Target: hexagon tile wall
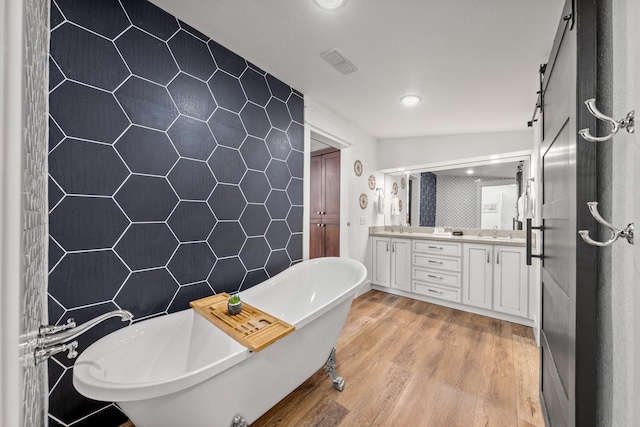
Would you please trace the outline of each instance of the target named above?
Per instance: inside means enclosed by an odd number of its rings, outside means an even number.
[[[188,301],[219,292],[246,289],[274,275],[302,258],[303,95],[154,5],[144,0],[55,0],[51,2],[49,195],[50,221],[49,323],[61,323],[72,317],[79,323],[118,307],[132,311],[138,320],[188,308]],[[72,389],[72,362],[61,356],[49,361],[50,426],[116,426],[127,420],[114,405],[85,399]],[[80,351],[102,336],[124,325],[117,319],[103,323],[80,338]]]

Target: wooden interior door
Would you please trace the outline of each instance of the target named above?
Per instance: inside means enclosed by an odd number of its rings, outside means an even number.
[[[310,200],[310,258],[333,256],[339,256],[340,240],[340,151],[333,149],[317,151],[312,155],[310,165],[310,187],[311,191]]]
[[[586,203],[595,199],[596,191],[595,145],[578,138],[577,130],[587,127],[595,128],[595,124],[582,104],[583,100],[596,96],[596,14],[594,2],[586,0],[567,0],[550,58],[545,70],[542,88],[542,103],[543,137],[540,151],[542,170],[542,191],[543,261],[541,287],[541,352],[540,397],[547,425],[553,427],[596,426],[595,358],[596,330],[596,263],[594,247],[584,244],[577,233],[578,229],[594,229]]]

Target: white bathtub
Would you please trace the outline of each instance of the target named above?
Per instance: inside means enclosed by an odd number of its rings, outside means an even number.
[[[191,309],[133,324],[106,336],[92,345],[79,356],[74,366],[73,384],[80,393],[89,398],[117,403],[137,427],[216,426],[230,426],[235,416],[240,415],[249,423],[253,422],[322,367],[336,344],[355,293],[366,276],[366,269],[359,262],[344,258],[320,258],[299,263],[274,277],[241,293],[244,301],[295,326],[295,331],[257,353],[251,352],[214,326]]]

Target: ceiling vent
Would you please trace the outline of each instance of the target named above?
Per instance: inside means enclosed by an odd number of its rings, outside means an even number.
[[[321,57],[341,73],[346,75],[358,70],[357,66],[354,64],[341,53],[336,49],[334,49],[321,54]]]

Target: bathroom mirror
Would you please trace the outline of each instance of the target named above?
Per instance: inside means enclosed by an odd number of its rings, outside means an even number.
[[[390,197],[393,190],[393,183],[400,184],[405,177],[406,187],[398,190],[398,198],[403,204],[403,215],[391,215],[390,205],[386,210],[385,223],[389,225],[395,225],[401,222],[417,226],[437,226],[457,228],[473,228],[492,229],[495,225],[501,230],[521,229],[522,225],[518,222],[517,201],[520,194],[525,190],[528,175],[529,155],[504,161],[491,161],[479,163],[454,164],[447,166],[389,173],[385,177],[385,194]],[[523,172],[518,180],[519,169]]]

